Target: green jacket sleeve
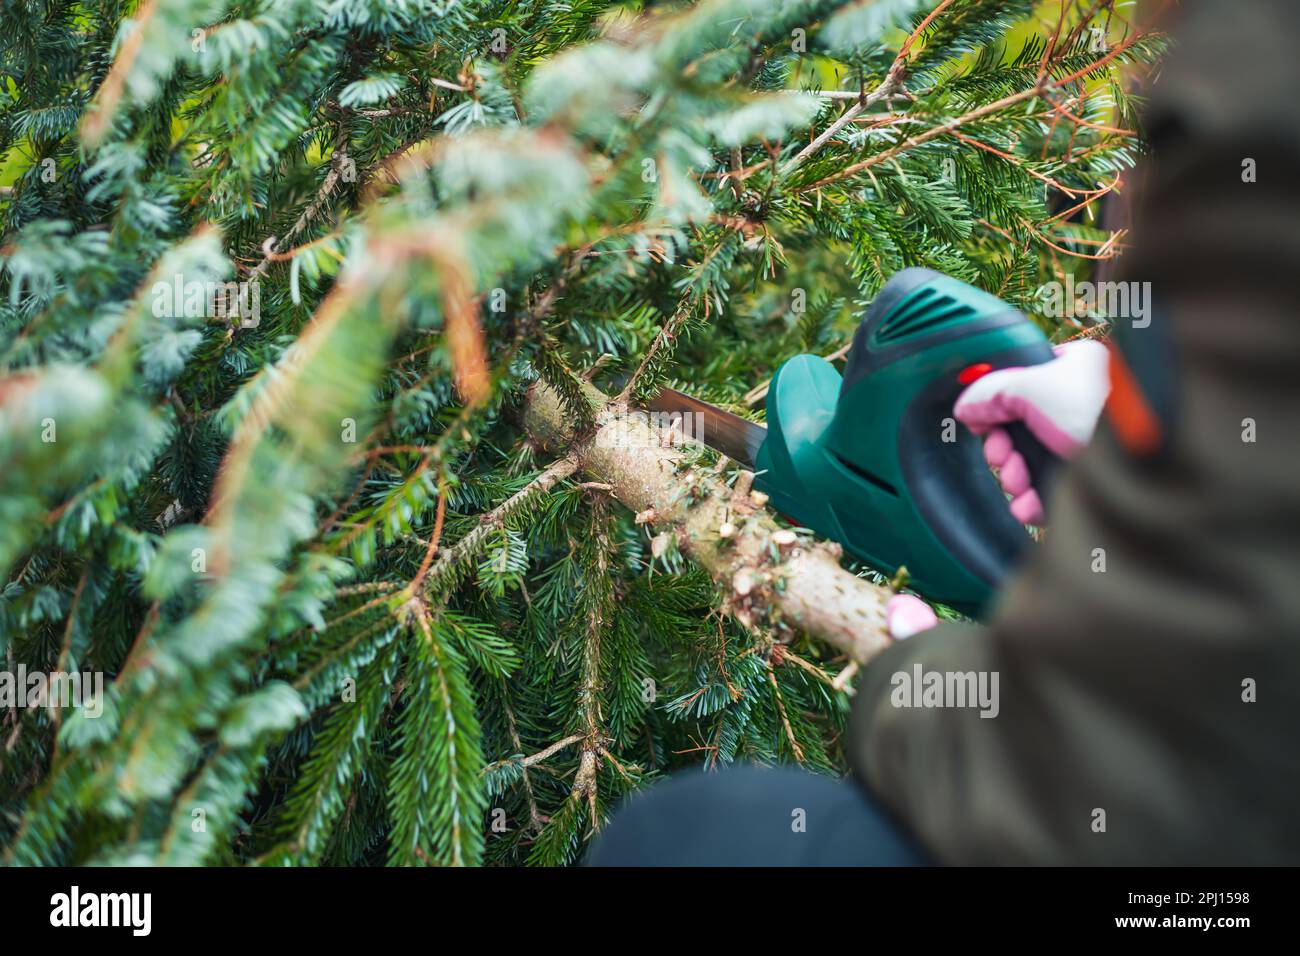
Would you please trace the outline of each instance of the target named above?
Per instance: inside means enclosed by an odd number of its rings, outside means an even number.
[[[898,813],[941,861],[955,863],[1300,864],[1300,407],[1300,320],[1295,282],[1300,275],[1300,79],[1289,38],[1300,35],[1300,4],[1191,4],[1174,30],[1180,42],[1154,92],[1148,119],[1155,156],[1124,279],[1149,283],[1156,304],[1150,326],[1118,321],[1115,336],[1144,394],[1164,425],[1159,449],[1131,452],[1107,423],[1055,489],[1048,536],[998,601],[987,626],[944,625],[892,646],[865,669],[854,706],[851,751],[855,774]],[[921,673],[997,675],[997,716],[981,717],[978,707],[903,706],[900,674],[913,675]]]

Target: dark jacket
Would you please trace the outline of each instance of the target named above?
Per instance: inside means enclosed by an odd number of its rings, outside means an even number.
[[[1123,421],[1104,419],[1093,442],[1060,481],[1049,509],[1050,531],[982,627],[947,624],[892,646],[865,669],[854,706],[851,748],[856,775],[900,814],[938,859],[951,863],[1300,864],[1300,309],[1300,70],[1293,46],[1300,33],[1300,3],[1185,4],[1172,32],[1179,42],[1153,89],[1146,121],[1154,156],[1122,278],[1151,282],[1157,306],[1149,328],[1117,328],[1121,354],[1161,432],[1154,446],[1137,443]],[[972,708],[897,708],[891,702],[892,676],[920,663],[926,671],[997,672],[1000,710],[992,720]],[[1256,182],[1242,181],[1246,159],[1255,159]],[[1098,549],[1104,549],[1105,572],[1095,571]]]

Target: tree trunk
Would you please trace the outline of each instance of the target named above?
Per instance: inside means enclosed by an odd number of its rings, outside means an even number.
[[[680,550],[709,572],[726,596],[725,607],[747,626],[767,626],[778,631],[797,629],[823,640],[862,664],[889,644],[883,610],[891,592],[846,572],[839,564],[840,546],[782,530],[763,506],[766,497],[742,487],[729,489],[713,471],[691,464],[680,446],[681,436],[653,425],[647,414],[608,405],[608,398],[593,388],[590,397],[602,407],[595,432],[575,446],[568,423],[572,418],[555,392],[540,383],[531,390],[525,414],[525,425],[536,442],[575,454],[582,472],[610,486],[610,495],[637,513],[638,519],[671,536]]]

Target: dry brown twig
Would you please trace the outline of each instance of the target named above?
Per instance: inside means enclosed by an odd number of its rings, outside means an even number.
[[[871,93],[859,95],[856,103],[850,107],[829,127],[787,162],[781,169],[781,174],[787,174],[799,166],[805,159],[813,154],[870,106],[882,100],[891,101],[895,98],[907,96],[903,81],[907,60],[913,45],[923,32],[953,0],[942,0],[905,40],[882,81]]]
[[[847,179],[874,166],[887,161],[940,136],[951,134],[958,128],[984,117],[1065,86],[1094,72],[1109,63],[1139,40],[1147,35],[1144,30],[1136,30],[1130,36],[1097,59],[1062,78],[1054,80],[1042,75],[1033,86],[971,110],[959,116],[921,132],[888,149],[852,164],[828,176],[796,188],[794,192],[807,192]]]

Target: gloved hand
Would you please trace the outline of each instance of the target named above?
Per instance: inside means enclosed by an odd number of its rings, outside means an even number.
[[[954,410],[955,417],[975,433],[985,436],[985,458],[997,470],[1001,485],[1012,498],[1009,510],[1024,524],[1042,524],[1042,505],[1023,457],[1014,448],[1008,432],[999,426],[1020,420],[1052,452],[1065,460],[1074,457],[1090,440],[1110,389],[1108,349],[1101,342],[1082,340],[1056,347],[1056,359],[1037,366],[1005,368],[986,374],[967,387],[958,398]]]
[[[1041,503],[1021,454],[1014,449],[1009,433],[999,426],[1021,420],[1045,447],[1061,458],[1073,458],[1090,440],[1110,390],[1108,349],[1097,341],[1083,340],[1056,347],[1056,359],[1038,366],[1007,368],[987,373],[964,390],[955,404],[954,415],[975,433],[985,436],[985,456],[990,465],[999,469],[998,476],[1004,490],[1013,497],[1010,510],[1021,523],[1036,524],[1043,520]],[[888,633],[896,640],[906,639],[939,623],[930,606],[913,595],[897,594],[886,603],[885,614]]]

